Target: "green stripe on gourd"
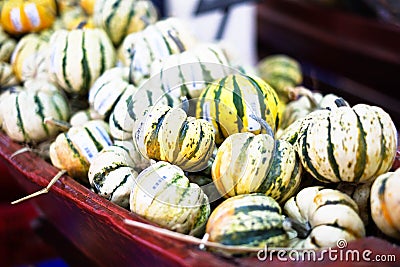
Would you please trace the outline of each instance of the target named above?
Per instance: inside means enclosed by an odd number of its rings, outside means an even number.
[[[280,203],[284,202],[296,192],[301,182],[302,168],[298,155],[294,148],[289,142],[282,140],[276,140],[276,151],[271,164],[271,167],[266,177],[260,186],[256,191],[271,197]]]
[[[168,229],[187,234],[196,230],[204,225],[210,213],[210,208],[207,197],[199,186],[190,182],[182,170],[178,167],[162,161],[159,161],[146,169],[139,174],[133,187],[130,197],[130,210],[157,224]]]
[[[279,123],[278,114],[279,100],[274,90],[267,84],[255,76],[251,77],[243,74],[229,75],[207,86],[202,93],[199,98],[196,110],[196,117],[206,119],[212,123],[216,132],[216,140],[217,144],[221,144],[223,140],[232,134],[240,132],[251,132],[258,134],[264,131],[258,122],[250,117],[252,114],[264,120],[271,126],[273,131],[275,132]]]
[[[137,176],[137,173],[134,169],[134,163],[128,151],[121,147],[112,145],[102,150],[94,159],[89,168],[88,175],[89,183],[96,193],[112,202],[125,208],[129,208],[129,203],[130,191],[134,184],[134,180]]]
[[[389,170],[395,157],[397,144],[397,132],[392,120],[388,114],[380,108],[363,104],[359,104],[351,108],[349,107],[342,107],[329,111],[320,111],[309,114],[304,120],[301,127],[296,145],[299,155],[304,167],[317,179],[324,182],[341,182],[363,183]]]
[[[140,152],[145,156],[152,159],[167,161],[178,166],[186,171],[198,171],[206,168],[214,148],[214,133],[211,124],[205,120],[188,117],[183,109],[177,108],[172,108],[166,105],[159,105],[154,107],[150,107],[138,120],[134,140]]]
[[[64,90],[70,93],[81,95],[85,95],[98,77],[106,70],[114,66],[115,60],[115,52],[111,42],[105,32],[100,29],[75,29],[70,31],[62,30],[55,31],[51,37],[49,45],[50,46],[49,59],[49,71],[52,77]],[[76,64],[77,60],[80,64]]]
[[[263,247],[266,245],[270,247],[285,247],[288,241],[288,236],[286,232],[283,228],[283,217],[281,214],[281,209],[276,201],[269,197],[261,194],[247,194],[233,197],[226,200],[216,207],[211,214],[206,227],[206,231],[209,235],[209,240],[215,242],[221,243],[225,245],[237,245],[251,247]]]

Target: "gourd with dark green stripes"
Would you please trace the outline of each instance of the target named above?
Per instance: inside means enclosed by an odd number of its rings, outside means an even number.
[[[110,115],[109,122],[111,134],[114,139],[123,140],[131,140],[133,128],[135,123],[138,119],[142,112],[151,106],[162,105],[167,105],[172,107],[177,106],[180,102],[178,99],[163,91],[159,85],[155,86],[151,79],[149,81],[144,83],[139,89],[133,86],[129,86],[116,104]]]
[[[198,185],[189,182],[182,169],[167,162],[160,161],[147,168],[139,174],[135,182],[130,195],[130,210],[159,225],[168,229],[182,233],[189,234],[199,233],[206,223],[210,213],[210,206],[207,197]]]
[[[142,31],[129,34],[125,37],[119,49],[119,59],[124,65],[130,67],[130,82],[138,86],[144,79],[149,77],[151,69],[151,64],[155,61],[169,56],[170,55],[180,53],[194,46],[196,42],[193,34],[181,20],[173,17],[156,22],[156,23],[148,26]]]
[[[303,169],[299,158],[295,149],[289,142],[282,140],[276,140],[276,148],[274,156],[272,160],[271,167],[266,177],[257,190],[257,192],[262,193],[273,198],[280,203],[282,203],[295,194],[300,185],[302,173]]]
[[[400,201],[400,196],[399,192],[400,188],[400,168],[394,171],[385,173],[377,177],[372,186],[370,196],[371,212],[372,218],[378,228],[388,236],[400,240],[400,209],[399,205]]]
[[[384,110],[379,107],[363,104],[359,104],[352,107],[343,106],[333,110],[322,110],[314,111],[304,118],[298,136],[295,146],[298,152],[302,163],[305,168],[313,177],[322,182],[342,182],[363,183],[368,181],[389,170],[395,158],[397,146],[397,132],[393,122],[390,117]]]
[[[108,117],[112,111],[118,101],[122,95],[129,86],[134,86],[129,84],[128,79],[129,72],[129,68],[125,67],[115,67],[105,71],[99,78],[98,77],[89,91],[89,104],[94,111],[108,119]]]
[[[131,190],[134,184],[134,180],[138,174],[133,168],[134,164],[133,160],[131,159],[128,151],[123,147],[114,145],[102,149],[100,153],[95,156],[89,167],[88,177],[91,187],[98,194],[116,204],[125,208],[129,208],[129,198]]]
[[[274,133],[279,126],[279,116],[278,111],[280,103],[275,90],[259,78],[255,76],[250,76],[243,74],[232,74],[214,82],[206,87],[203,91],[198,100],[196,110],[196,117],[206,119],[212,123],[216,132],[216,143],[221,144],[225,138],[234,133],[247,132],[258,134],[264,131],[261,126],[251,115],[254,115],[266,121],[271,127]]]
[[[147,26],[156,22],[158,17],[156,8],[151,1],[139,0],[107,0],[101,2],[102,8],[95,8],[95,12],[94,16],[99,19],[95,19],[95,25],[105,30],[115,46],[118,47],[126,36],[131,33],[141,31]]]
[[[46,117],[52,117],[61,120],[68,120],[70,112],[67,100],[54,85],[44,81],[37,81],[36,85],[32,82],[29,88],[25,87],[10,87],[3,100],[0,109],[1,115],[3,119],[2,128],[10,138],[18,142],[37,143],[51,138],[57,135],[59,129],[52,125],[48,125],[43,122]]]
[[[286,103],[289,102],[289,89],[301,84],[303,79],[302,74],[301,67],[299,63],[294,59],[286,55],[281,55],[279,54],[266,57],[259,62],[257,66],[259,76],[272,86],[277,92],[281,100]]]
[[[292,224],[292,228],[296,231],[297,237],[292,239],[290,247],[302,249],[318,249],[337,246],[339,240],[344,240],[348,242],[365,236],[365,228],[363,223],[358,214],[358,206],[349,196],[337,190],[324,188],[320,186],[308,187],[301,190],[298,194],[287,201],[284,206],[284,213],[289,217]]]
[[[99,29],[76,29],[69,31],[61,29],[54,32],[51,37],[49,45],[49,72],[51,76],[66,92],[78,95],[85,95],[98,77],[108,69],[114,66],[116,58],[114,48],[109,38],[103,30]]]
[[[206,231],[209,235],[209,241],[217,242],[225,245],[236,246],[256,247],[263,248],[266,246],[271,247],[283,247],[287,245],[288,241],[288,236],[283,226],[284,218],[281,213],[281,209],[278,203],[270,197],[260,194],[247,194],[240,195],[227,199],[215,208],[209,218],[206,227]]]
[[[59,169],[66,170],[69,175],[82,183],[87,184],[89,183],[87,174],[88,174],[89,167],[95,156],[106,147],[112,145],[112,141],[109,135],[108,124],[101,120],[92,120],[80,126],[73,126],[66,132],[59,134],[55,140],[50,146],[50,158],[53,165]]]
[[[9,87],[18,85],[19,83],[19,81],[14,72],[11,65],[9,63],[3,62],[0,61],[0,92]]]
[[[48,74],[47,71],[47,64],[46,59],[49,47],[50,32],[45,33],[36,33],[28,34],[22,37],[18,42],[11,56],[10,62],[11,62],[15,74],[19,80],[23,81],[31,79],[42,78],[47,79]]]
[[[11,55],[14,50],[16,46],[16,40],[11,37],[6,33],[3,30],[0,25],[0,62],[9,62]]]
[[[212,125],[208,121],[187,116],[186,112],[182,109],[177,107],[173,108],[166,105],[157,105],[146,110],[140,118],[136,121],[134,140],[139,151],[146,157],[156,160],[166,161],[178,166],[184,170],[193,172],[205,169],[208,165],[208,161],[212,155],[215,145],[215,138]]]
[[[203,90],[198,102],[196,113],[198,117],[204,116],[204,118],[212,121],[215,127],[217,134],[222,140],[233,133],[242,132],[252,132],[256,134],[261,132],[265,132],[258,122],[251,116],[255,116],[265,121],[272,127],[274,133],[279,124],[279,110],[280,103],[274,89],[256,76],[251,76],[239,73],[240,74],[232,74],[214,82]]]
[[[233,73],[239,73],[229,66],[229,61],[221,45],[209,43],[202,43],[191,48],[182,53],[169,56],[159,61],[152,63],[151,72],[152,79],[159,79],[159,82],[163,88],[163,90],[177,97],[184,96],[189,99],[199,97],[199,96],[206,85],[218,79]]]
[[[255,135],[247,132],[245,133],[237,133],[230,136],[224,141],[218,149],[212,167],[212,178],[220,194],[226,197],[230,197],[241,194],[254,193],[260,187],[270,170],[274,155],[275,140],[270,136],[266,134]]]

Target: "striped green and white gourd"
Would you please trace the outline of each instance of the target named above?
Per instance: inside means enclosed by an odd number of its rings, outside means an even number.
[[[134,86],[129,84],[128,79],[129,72],[129,68],[125,67],[115,67],[107,70],[97,78],[93,85],[89,90],[89,96],[88,98],[90,107],[99,114],[107,118],[110,114],[118,101],[122,95],[129,86]]]
[[[210,213],[210,207],[207,196],[197,184],[192,183],[191,184],[181,168],[166,162],[160,161],[147,168],[139,174],[132,189],[130,196],[130,210],[159,225],[168,229],[182,233],[191,234],[200,231],[205,225]]]
[[[106,33],[100,29],[76,29],[69,31],[61,29],[54,32],[51,37],[49,45],[50,52],[48,56],[49,62],[48,66],[50,74],[53,80],[57,82],[59,86],[69,93],[79,95],[86,95],[88,91],[98,77],[104,72],[114,66],[116,59],[115,49]]]
[[[275,150],[275,140],[270,136],[266,134],[254,135],[256,134],[245,132],[247,133],[238,133],[230,135],[221,145],[218,149],[213,163],[211,172],[214,183],[220,194],[226,197],[232,197],[236,195],[253,193],[257,191],[269,173],[274,156]]]
[[[322,182],[340,182],[363,183],[375,178],[379,175],[388,171],[391,167],[396,155],[397,143],[397,132],[394,124],[389,115],[384,110],[379,107],[362,104],[358,104],[352,107],[345,106],[332,110],[320,110],[313,112],[306,116],[301,126],[295,146],[299,154],[302,163],[305,168],[313,177]]]
[[[358,206],[349,196],[337,190],[329,189],[319,186],[307,187],[298,192],[296,196],[291,197],[284,205],[284,213],[289,217],[293,227],[297,232],[297,237],[291,240],[290,247],[301,249],[319,249],[337,246],[338,240],[344,240],[348,242],[365,236],[365,227],[358,213]]]
[[[181,20],[173,17],[172,17],[159,21],[152,25],[147,26],[143,31],[129,34],[124,39],[119,49],[119,58],[123,65],[130,67],[130,82],[136,85],[140,84],[142,80],[150,76],[151,66],[152,62],[166,57],[173,54],[177,54],[187,50],[195,45],[196,41],[194,36],[191,32]]]
[[[20,39],[17,44],[11,56],[10,61],[13,67],[14,72],[19,80],[23,81],[31,79],[42,78],[47,79],[48,75],[47,70],[47,66],[46,57],[48,52],[49,46],[49,39],[50,33],[46,32],[41,34],[35,33],[27,34]]]
[[[0,61],[0,91],[2,91],[7,88],[13,86],[19,85],[19,83],[20,83],[13,70],[11,65],[9,63],[3,62]]]
[[[109,122],[111,134],[115,140],[125,140],[132,139],[132,134],[135,123],[141,115],[143,111],[152,106],[165,105],[173,107],[180,105],[180,100],[163,91],[160,86],[156,86],[154,81],[151,79],[146,82],[138,89],[133,86],[129,86],[125,91],[117,103],[114,109],[110,115]]]
[[[56,126],[45,124],[44,119],[48,117],[64,121],[69,119],[70,112],[67,100],[64,96],[54,85],[44,81],[39,81],[40,90],[35,89],[33,81],[29,87],[12,87],[8,89],[9,91],[3,100],[0,109],[3,119],[2,128],[10,138],[18,142],[37,143],[44,141],[56,136],[59,130]]]
[[[258,71],[258,75],[268,83],[276,90],[278,94],[280,99],[285,103],[289,102],[289,89],[301,84],[303,79],[302,74],[301,66],[295,59],[290,57],[286,55],[277,54],[277,55],[268,56],[259,62],[257,66]]]
[[[285,247],[288,242],[288,236],[283,226],[284,222],[284,217],[281,213],[281,209],[278,203],[270,197],[260,194],[255,193],[235,196],[226,200],[216,207],[211,214],[207,222],[206,231],[209,235],[209,241],[217,242],[225,245],[234,246],[240,246],[265,248],[265,246],[272,247]]]
[[[177,107],[173,108],[166,105],[156,105],[158,106],[148,108],[139,118],[136,122],[135,129],[134,141],[138,149],[142,155],[148,158],[156,160],[166,161],[178,166],[184,170],[192,172],[203,170],[208,166],[209,160],[213,153],[215,145],[215,138],[212,125],[208,121],[187,116],[186,112],[182,109]]]
[[[79,126],[72,126],[69,130],[58,135],[55,140],[50,146],[49,152],[51,161],[54,166],[62,170],[66,170],[69,175],[83,184],[89,184],[88,175],[89,168],[95,157],[104,148],[113,145],[112,140],[109,135],[109,127],[103,120],[93,120]]]
[[[0,25],[0,62],[9,62],[11,56],[16,46],[16,40],[11,37],[6,33],[3,30]]]
[[[159,79],[163,90],[177,97],[185,96],[189,99],[199,97],[205,86],[213,81],[224,77],[230,74],[239,72],[228,66],[230,65],[229,61],[220,45],[209,43],[202,43],[179,54],[175,54],[155,62],[151,66],[151,73],[152,79]]]
[[[114,145],[105,148],[96,155],[90,165],[88,175],[89,182],[94,192],[116,204],[127,209],[129,206],[130,193],[135,181],[133,180],[137,178],[138,173],[133,169],[134,163],[127,150],[122,147]]]
[[[99,19],[95,19],[95,26],[104,29],[112,41],[114,46],[118,47],[126,36],[131,33],[137,32],[142,30],[147,26],[156,22],[158,18],[157,9],[151,1],[143,0],[107,0],[105,1],[100,1],[101,8],[95,8],[95,13],[93,16]]]
[[[216,132],[216,143],[221,144],[225,138],[234,133],[247,132],[258,134],[264,131],[261,126],[251,115],[253,115],[266,121],[271,127],[274,133],[277,129],[279,124],[279,108],[280,102],[275,90],[262,80],[255,76],[250,76],[243,74],[232,74],[214,82],[206,87],[201,94],[197,102],[196,113],[196,118],[204,118],[212,123]]]
[[[300,185],[302,172],[303,169],[299,158],[295,149],[289,142],[282,140],[276,140],[276,148],[274,156],[272,160],[271,167],[266,177],[262,182],[257,191],[273,198],[279,203],[285,202],[288,198],[293,196],[297,191]]]

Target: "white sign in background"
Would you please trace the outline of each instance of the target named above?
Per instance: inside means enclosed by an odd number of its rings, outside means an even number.
[[[244,3],[235,5],[230,8],[230,12],[226,27],[222,41],[232,48],[235,56],[237,56],[239,62],[246,66],[254,66],[256,63],[256,7],[254,3]],[[198,4],[198,0],[166,0],[167,16],[174,16],[185,20],[192,29],[196,37],[200,40],[206,42],[212,42],[217,34],[220,23],[222,21],[223,13],[222,11],[213,11],[195,16],[193,14]]]

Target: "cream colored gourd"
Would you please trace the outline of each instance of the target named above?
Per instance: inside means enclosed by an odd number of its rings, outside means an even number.
[[[308,172],[315,178],[325,183],[332,182],[342,182],[363,183],[374,179],[379,175],[389,170],[395,158],[397,146],[397,132],[393,122],[390,117],[384,110],[379,107],[363,104],[358,104],[353,107],[343,106],[330,111],[326,110],[314,111],[304,118],[299,131],[296,143],[296,147],[303,165]]]
[[[48,125],[44,122],[45,117],[50,117],[61,120],[68,120],[70,112],[67,100],[57,87],[46,81],[33,81],[22,87],[14,87],[10,88],[2,102],[3,103],[0,108],[0,112],[3,118],[2,127],[8,136],[15,141],[31,143],[36,143],[47,140],[56,136],[59,130],[56,126]]]
[[[134,141],[140,152],[146,157],[156,160],[160,160],[169,162],[178,166],[184,170],[193,172],[204,169],[208,166],[208,162],[213,152],[215,144],[215,137],[212,125],[205,120],[192,117],[188,117],[184,110],[178,107],[172,108],[166,105],[157,105],[146,110],[142,116],[136,121]]]
[[[182,233],[191,234],[204,227],[210,213],[210,207],[207,197],[199,186],[193,183],[190,183],[188,178],[184,174],[183,170],[176,166],[166,162],[159,161],[146,169],[140,173],[135,181],[135,184],[130,195],[130,210],[159,225],[168,229]]]
[[[114,48],[110,40],[104,31],[100,29],[92,29],[87,28],[83,29],[75,29],[70,31],[61,29],[54,32],[50,38],[48,60],[48,68],[52,79],[57,82],[59,86],[69,93],[77,95],[86,95],[88,91],[98,77],[104,72],[114,66],[116,60]]]
[[[400,193],[400,168],[394,171],[385,173],[377,177],[371,188],[370,202],[371,208],[371,213],[373,220],[380,230],[388,236],[400,240]]]
[[[95,156],[104,148],[112,145],[112,141],[109,135],[109,129],[107,123],[101,120],[92,120],[80,126],[73,126],[66,132],[59,134],[55,140],[50,146],[50,158],[53,165],[62,170],[66,170],[70,176],[85,184],[89,183],[87,174],[88,174],[89,167]]]
[[[18,79],[15,75],[11,65],[9,63],[3,62],[0,61],[0,89],[2,90],[8,87],[15,86],[19,84],[19,80]]]
[[[15,40],[6,33],[3,30],[1,26],[0,27],[0,62],[9,62],[11,55],[14,50],[16,46],[16,40]]]
[[[358,208],[356,203],[347,195],[337,190],[324,188],[319,186],[303,188],[296,196],[289,199],[284,206],[284,213],[291,219],[293,228],[297,229],[297,237],[292,240],[290,247],[301,249],[319,249],[336,246],[338,241],[343,240],[348,242],[365,236],[365,228],[363,223],[358,214]]]

